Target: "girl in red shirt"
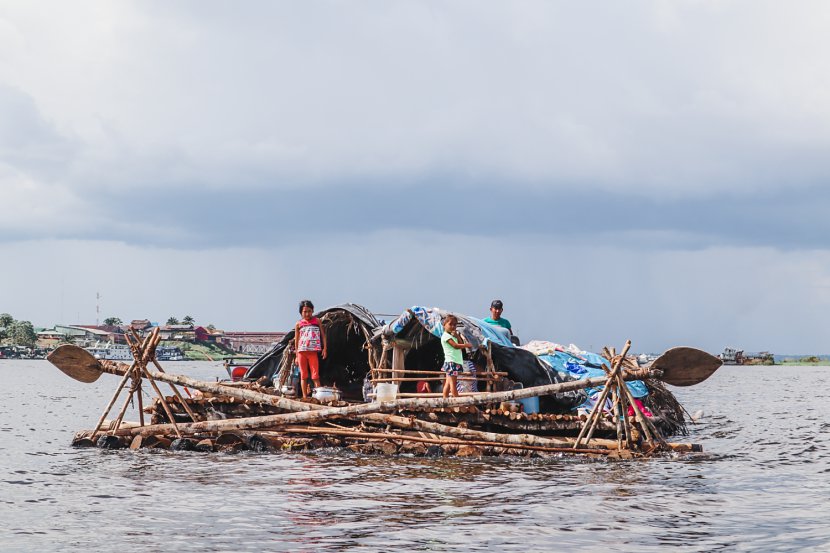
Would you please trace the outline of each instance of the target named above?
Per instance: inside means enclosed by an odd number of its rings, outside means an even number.
[[[299,312],[302,318],[295,324],[294,347],[297,357],[297,363],[300,370],[302,397],[307,398],[311,393],[309,375],[316,388],[321,386],[319,374],[319,362],[318,353],[322,354],[324,360],[327,356],[326,338],[319,319],[313,316],[314,306],[310,300],[302,300],[299,305]]]

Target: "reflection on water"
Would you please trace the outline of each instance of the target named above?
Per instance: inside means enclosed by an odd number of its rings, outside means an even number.
[[[734,550],[804,550],[830,548],[830,535],[824,511],[828,490],[828,423],[824,419],[826,368],[726,367],[702,385],[676,391],[690,412],[702,409],[708,414],[685,440],[703,443],[707,454],[625,462],[572,459],[463,459],[359,456],[349,452],[208,454],[146,450],[135,452],[69,448],[73,432],[93,425],[117,382],[105,377],[90,386],[69,380],[45,362],[0,362],[7,400],[0,404],[0,547],[1,551],[116,550],[128,552],[162,548],[180,551],[387,551],[391,549],[427,551],[621,550],[656,551],[671,546],[691,551]],[[168,369],[207,379],[223,374],[217,363],[171,363]]]

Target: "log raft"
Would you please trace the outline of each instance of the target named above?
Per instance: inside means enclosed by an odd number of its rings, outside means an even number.
[[[580,454],[588,457],[629,459],[653,453],[632,447],[627,439],[624,448],[614,439],[616,424],[608,417],[597,419],[593,437],[575,449],[576,438],[587,417],[569,414],[525,413],[501,402],[472,403],[469,395],[466,399],[468,404],[452,405],[452,398],[442,401],[451,405],[444,407],[430,407],[428,398],[419,404],[410,400],[400,401],[403,405],[389,413],[379,412],[374,404],[350,404],[342,401],[322,404],[312,399],[301,401],[282,398],[281,406],[249,399],[262,394],[276,398],[274,392],[250,382],[246,386],[235,385],[233,389],[246,391],[245,398],[227,396],[216,390],[187,398],[176,396],[155,399],[144,411],[150,416],[149,425],[123,422],[104,423],[96,440],[92,431],[78,432],[73,443],[78,446],[119,447],[231,452],[248,450],[263,451],[306,451],[324,448],[345,448],[362,454],[387,454],[476,457],[509,455],[542,457]],[[667,443],[664,451],[679,452],[701,451],[700,446],[686,443]],[[366,407],[366,414],[349,414],[316,420],[313,415],[340,409],[359,413],[361,405]],[[258,424],[246,429],[251,421],[271,420],[271,424]],[[274,419],[288,416],[286,425]],[[172,413],[176,426],[172,426],[168,413]],[[295,424],[290,424],[291,418],[300,420]],[[204,423],[194,427],[193,422]]]
[[[337,447],[362,453],[477,456],[502,455],[544,456],[581,455],[592,457],[627,458],[646,456],[661,452],[689,452],[702,450],[695,444],[667,442],[659,432],[659,421],[648,420],[637,410],[629,417],[622,409],[634,403],[626,389],[625,380],[661,377],[660,370],[622,370],[622,356],[615,358],[606,377],[505,391],[467,394],[460,397],[406,397],[389,402],[321,404],[315,400],[297,400],[282,396],[273,389],[254,383],[209,383],[165,373],[155,360],[156,335],[142,341],[130,340],[136,362],[130,365],[69,356],[78,366],[62,368],[58,356],[52,361],[71,376],[75,368],[83,381],[94,381],[94,371],[122,376],[121,383],[95,429],[77,433],[72,445],[111,448],[156,448],[199,451],[295,451]],[[614,402],[614,418],[595,409],[589,417],[555,413],[523,413],[514,400],[529,398],[604,385]],[[158,397],[140,411],[139,423],[123,421],[124,408],[111,423],[105,418],[129,379],[133,381],[126,401],[141,393],[142,378],[147,380]],[[396,366],[389,376],[376,368],[374,380],[403,381],[411,371]],[[164,397],[155,381],[168,382],[174,395]],[[178,392],[177,384],[201,392],[188,398]],[[488,387],[503,376],[489,368]],[[150,414],[149,425],[143,415]],[[152,363],[158,372],[147,367]]]

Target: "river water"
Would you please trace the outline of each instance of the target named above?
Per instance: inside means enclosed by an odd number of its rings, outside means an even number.
[[[343,452],[242,454],[76,449],[69,446],[74,431],[92,427],[118,382],[106,374],[93,385],[75,382],[44,361],[0,361],[4,392],[0,410],[0,551],[243,551],[555,551],[658,551],[670,546],[683,551],[830,551],[830,422],[827,417],[829,367],[723,367],[704,384],[674,391],[689,412],[704,410],[703,418],[682,441],[702,443],[706,453],[640,461],[590,461],[578,459],[434,459],[362,456]],[[224,374],[219,363],[167,363],[168,371],[211,380]]]

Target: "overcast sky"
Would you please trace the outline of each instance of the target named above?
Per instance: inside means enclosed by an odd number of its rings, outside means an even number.
[[[635,351],[660,351],[674,345],[693,345],[717,353],[726,345],[778,353],[828,353],[830,333],[830,7],[826,2],[734,1],[442,2],[25,2],[0,3],[0,310],[39,325],[95,322],[97,292],[101,317],[165,319],[190,314],[200,323],[236,330],[285,330],[294,323],[298,300],[310,297],[318,307],[353,301],[381,313],[395,313],[417,303],[484,317],[491,299],[500,297],[518,335],[597,349],[632,339]]]

